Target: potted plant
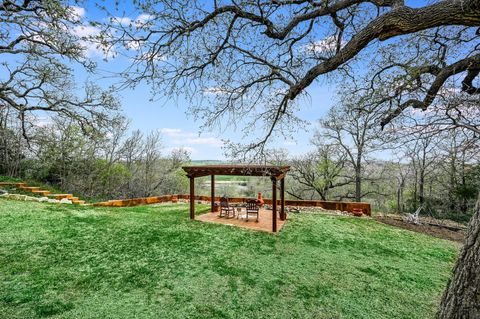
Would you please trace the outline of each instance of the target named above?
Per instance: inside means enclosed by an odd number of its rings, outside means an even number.
[[[213,211],[214,212],[219,212],[220,207],[220,203],[218,202],[214,202]]]
[[[264,201],[262,197],[262,193],[260,191],[258,194],[257,204],[258,202],[259,207],[263,207],[264,205]]]
[[[361,217],[363,214],[363,210],[360,208],[353,208],[352,213],[353,215],[357,217]]]

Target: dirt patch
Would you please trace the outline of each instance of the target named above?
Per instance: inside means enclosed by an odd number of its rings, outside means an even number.
[[[374,219],[382,223],[387,224],[416,232],[425,233],[435,237],[458,242],[463,242],[465,235],[466,231],[465,226],[449,221],[446,223],[442,221],[443,225],[437,222],[429,221],[421,221],[421,224],[414,224],[405,222],[401,217],[385,216],[375,216]],[[433,223],[439,225],[430,225]]]

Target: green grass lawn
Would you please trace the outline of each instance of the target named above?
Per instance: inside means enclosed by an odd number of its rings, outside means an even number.
[[[374,220],[313,214],[293,215],[278,235],[188,220],[188,206],[183,204],[114,209],[64,206],[41,203],[0,200],[0,318],[7,318],[303,318],[432,318],[448,278],[459,247],[454,243],[380,224]],[[207,211],[207,206],[197,205],[197,211]]]

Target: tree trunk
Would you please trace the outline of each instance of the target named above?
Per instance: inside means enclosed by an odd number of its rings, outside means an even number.
[[[362,169],[361,164],[362,166],[361,159],[361,153],[359,153],[359,155],[357,157],[357,162],[355,168],[355,201],[357,202],[361,202],[362,196],[361,192],[362,192],[361,188],[362,178],[361,173],[362,175]]]
[[[402,180],[398,186],[397,189],[397,212],[399,213],[403,213],[404,211],[404,194],[405,180]]]
[[[400,186],[398,186],[397,191],[397,213],[401,213],[402,211],[401,207],[400,206],[401,198],[400,200],[401,194],[401,190]]]
[[[325,192],[319,191],[317,189],[317,192],[319,195],[322,201],[326,201],[326,190]]]
[[[452,155],[450,163],[450,189],[449,191],[450,211],[453,212],[456,210],[456,201],[455,190],[457,185],[456,178],[456,173],[457,175],[456,168],[456,156],[455,158],[456,147],[453,155]]]
[[[438,314],[438,319],[461,319],[480,318],[480,194],[479,192],[474,214],[469,224],[465,244],[457,261],[453,271],[453,275],[443,296]]]
[[[418,192],[419,192],[418,196],[420,205],[422,205],[423,204],[425,200],[424,201],[425,196],[424,195],[424,191],[425,175],[423,169],[422,169],[420,173],[419,182],[419,187]]]
[[[468,201],[467,196],[463,195],[461,199],[460,211],[464,214],[467,212],[468,208]],[[463,156],[462,161],[462,171],[461,176],[462,184],[461,184],[463,189],[466,189],[466,185],[465,166],[465,156]]]
[[[355,201],[357,202],[361,202],[361,177],[357,175],[355,181]]]
[[[414,207],[413,207],[415,211],[417,209],[418,197],[418,173],[416,168],[415,167],[414,184],[413,199]]]

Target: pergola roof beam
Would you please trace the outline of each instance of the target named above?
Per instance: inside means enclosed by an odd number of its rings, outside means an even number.
[[[291,170],[289,166],[258,165],[207,165],[205,166],[186,166],[182,167],[186,172],[188,177],[199,177],[213,175],[224,175],[247,176],[264,176],[275,177],[277,180],[283,178],[288,171]]]

